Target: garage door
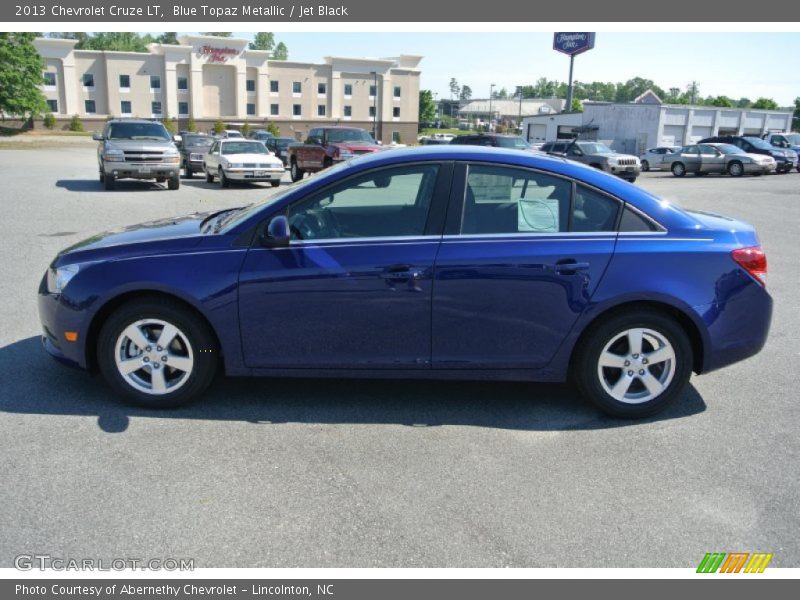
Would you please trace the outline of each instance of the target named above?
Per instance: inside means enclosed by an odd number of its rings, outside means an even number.
[[[712,127],[708,126],[696,126],[692,126],[691,140],[689,141],[695,142],[712,136]]]
[[[680,146],[684,144],[683,138],[684,132],[684,126],[676,125],[665,125],[664,128],[662,138],[660,144],[668,146]]]
[[[545,124],[529,124],[528,135],[528,141],[535,142],[546,141],[547,125]]]

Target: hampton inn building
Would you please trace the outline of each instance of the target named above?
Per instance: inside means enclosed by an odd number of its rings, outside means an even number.
[[[208,131],[219,118],[233,129],[247,122],[256,129],[268,122],[275,123],[284,135],[302,139],[311,127],[329,124],[351,125],[374,131],[383,142],[416,140],[421,56],[407,55],[391,58],[351,58],[332,56],[318,64],[271,60],[269,51],[249,50],[247,39],[187,35],[180,37],[178,44],[150,44],[148,53],[85,50],[75,50],[76,40],[36,38],[35,45],[45,62],[43,91],[51,112],[63,123],[78,114],[87,129],[99,129],[109,116],[175,119],[181,129],[191,117],[200,131]]]

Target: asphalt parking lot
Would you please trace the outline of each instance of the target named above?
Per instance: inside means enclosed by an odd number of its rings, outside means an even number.
[[[757,225],[769,262],[768,288],[775,298],[772,334],[762,354],[727,369],[696,378],[680,403],[658,417],[637,423],[603,418],[568,386],[496,383],[318,381],[220,378],[203,401],[176,411],[160,412],[128,407],[112,395],[103,380],[58,366],[40,349],[35,290],[55,252],[98,231],[169,215],[241,205],[275,193],[267,184],[222,189],[199,178],[183,182],[179,192],[141,182],[119,182],[117,191],[105,192],[98,181],[92,143],[74,142],[56,147],[36,143],[24,151],[0,144],[2,282],[5,296],[0,341],[0,567],[11,567],[16,554],[35,553],[77,558],[194,558],[196,567],[695,567],[706,552],[774,552],[773,566],[800,567],[800,412],[797,387],[800,333],[797,225],[800,221],[800,176],[676,178],[661,172],[644,173],[636,184],[688,207],[732,215]]]

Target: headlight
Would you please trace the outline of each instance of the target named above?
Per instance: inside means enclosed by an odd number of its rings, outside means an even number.
[[[196,160],[198,161],[203,159],[203,155],[198,153],[191,153],[190,156],[190,160]]]
[[[615,165],[615,167],[618,163],[618,159],[615,157],[608,157],[607,161],[609,165]]]
[[[166,164],[178,164],[180,161],[180,157],[179,153],[174,155],[165,155],[163,158],[163,162]]]
[[[230,168],[235,168],[233,169],[239,168],[243,168],[243,163],[229,163],[227,166]]]
[[[115,149],[107,149],[103,154],[103,160],[107,162],[123,162],[125,159],[124,154],[121,150]]]
[[[66,265],[61,267],[48,269],[47,282],[47,289],[50,294],[61,294],[71,280],[80,270],[80,265],[76,264],[72,265]]]

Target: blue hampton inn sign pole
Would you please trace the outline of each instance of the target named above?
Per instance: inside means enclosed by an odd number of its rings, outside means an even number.
[[[570,56],[569,79],[567,98],[565,108],[565,112],[571,111],[573,94],[573,71],[574,57],[578,54],[582,53],[594,48],[595,40],[595,32],[554,32],[553,49]]]

